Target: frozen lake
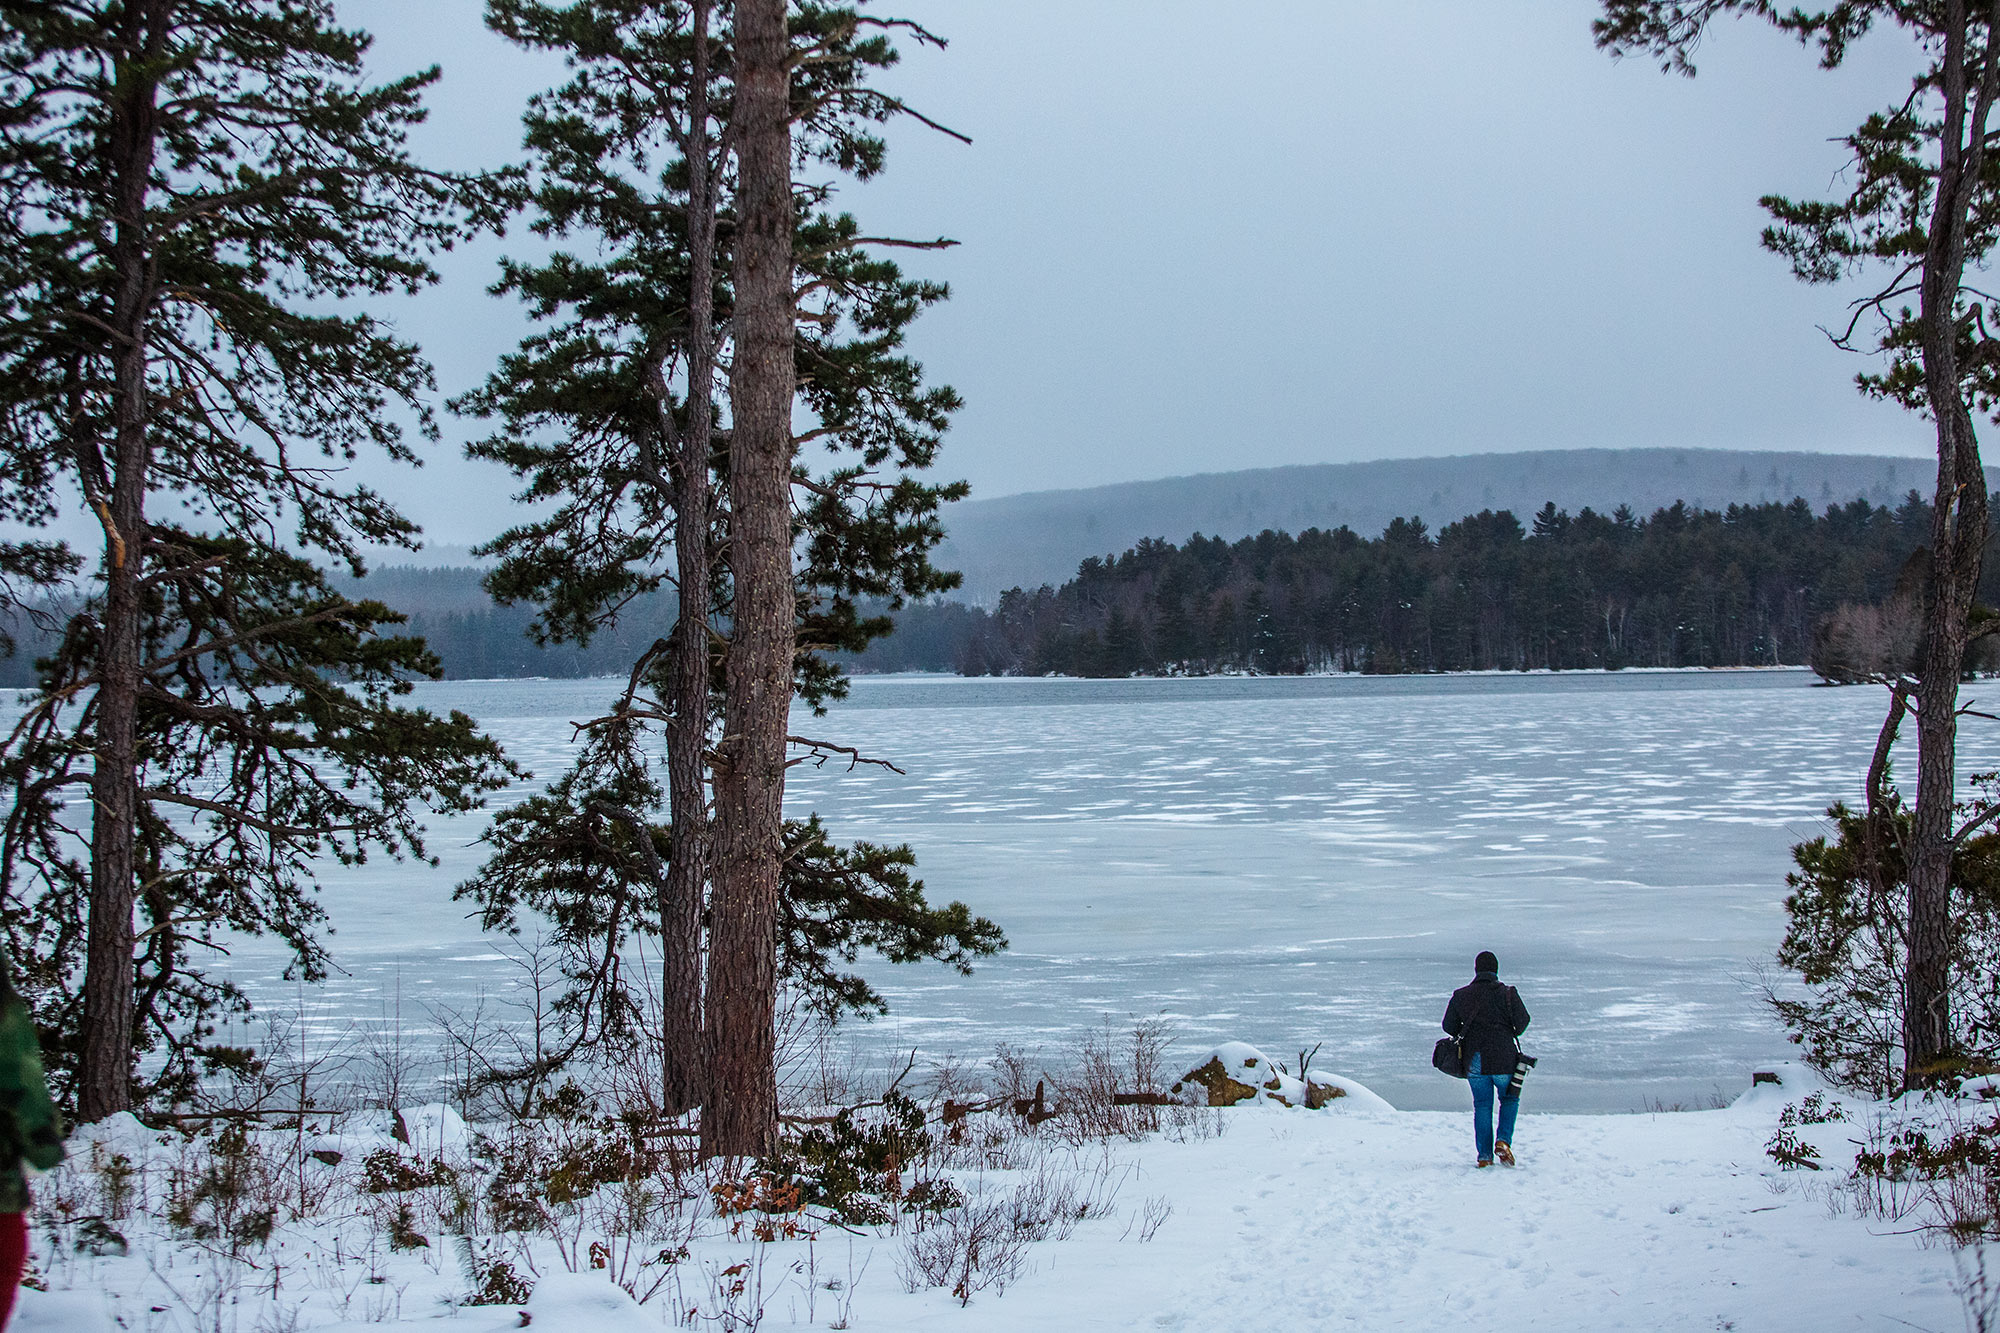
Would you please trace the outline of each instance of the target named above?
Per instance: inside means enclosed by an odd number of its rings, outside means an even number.
[[[1856,793],[1883,706],[1879,690],[1815,688],[1807,672],[1086,681],[900,677],[856,680],[851,700],[796,728],[894,760],[908,772],[795,768],[790,807],[820,812],[839,836],[912,843],[932,897],[961,899],[1004,926],[1013,947],[966,979],[933,966],[863,968],[891,1000],[892,1015],[854,1033],[878,1057],[894,1045],[983,1056],[1001,1039],[1050,1053],[1096,1023],[1165,1014],[1186,1046],[1243,1038],[1282,1057],[1321,1041],[1320,1066],[1364,1080],[1402,1107],[1455,1106],[1463,1092],[1426,1064],[1439,1013],[1479,948],[1493,948],[1534,1013],[1535,1101],[1554,1110],[1634,1110],[1649,1098],[1688,1102],[1746,1086],[1750,1069],[1789,1050],[1750,988],[1779,939],[1789,846],[1822,830],[1825,805]],[[430,1000],[456,1003],[512,984],[513,972],[450,900],[450,889],[479,862],[478,819],[437,830],[438,870],[378,864],[327,881],[340,976],[311,1005],[323,1016],[378,1020],[399,994],[406,1023]],[[425,684],[423,702],[470,711],[544,782],[567,764],[571,719],[591,715],[615,690],[609,682],[502,681]],[[297,996],[253,946],[232,964],[261,1004],[291,1006]],[[2000,766],[1995,737],[1974,722],[1963,741],[1968,768]]]

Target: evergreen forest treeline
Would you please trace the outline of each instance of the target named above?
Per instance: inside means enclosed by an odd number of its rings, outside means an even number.
[[[949,604],[914,607],[900,616],[896,634],[856,662],[862,670],[946,669],[965,674],[1116,676],[1135,674],[1363,672],[1797,665],[1809,662],[1816,625],[1839,605],[1880,603],[1896,589],[1899,572],[1929,537],[1930,507],[1913,491],[1895,510],[1858,499],[1817,513],[1804,499],[1712,511],[1677,503],[1641,518],[1622,506],[1611,514],[1544,507],[1525,527],[1511,511],[1482,511],[1431,533],[1419,519],[1398,519],[1372,540],[1346,529],[1264,533],[1232,542],[1198,535],[1181,545],[1149,539],[1114,558],[1087,560],[1061,588],[1010,589],[991,611]],[[1981,600],[1991,605],[2000,586],[1990,559]]]
[[[446,679],[468,680],[535,677],[570,678],[625,675],[676,615],[676,599],[670,588],[638,593],[618,620],[602,627],[588,640],[537,641],[531,630],[539,609],[530,602],[496,603],[480,583],[487,570],[462,567],[388,567],[374,570],[363,580],[340,579],[336,583],[347,596],[377,598],[409,615],[408,632],[422,638],[439,659]]]
[[[1086,560],[1061,588],[1011,589],[990,609],[937,599],[895,611],[896,632],[842,661],[855,672],[944,671],[966,674],[1112,676],[1139,674],[1374,672],[1807,664],[1816,626],[1842,604],[1875,604],[1891,596],[1907,558],[1927,540],[1931,509],[1914,492],[1894,510],[1857,500],[1815,513],[1805,500],[1709,510],[1674,504],[1647,517],[1545,508],[1525,526],[1509,511],[1482,511],[1431,533],[1420,519],[1399,519],[1374,539],[1344,529],[1264,533],[1234,541],[1195,536],[1183,544],[1146,540],[1119,556]],[[403,610],[453,679],[618,676],[647,644],[636,641],[673,616],[670,590],[645,595],[657,603],[586,643],[537,644],[528,636],[534,608],[493,603],[474,569],[389,567],[341,588]],[[0,662],[0,686],[29,686],[33,659],[52,646],[29,625],[17,625],[20,650]],[[1981,602],[2000,605],[2000,560],[1989,560]]]
[[[676,602],[671,590],[654,591],[635,598],[631,612],[587,641],[537,642],[531,633],[538,609],[530,603],[497,604],[481,587],[485,570],[477,568],[392,566],[374,570],[363,581],[336,575],[329,581],[344,596],[379,600],[408,617],[401,629],[418,638],[438,657],[445,679],[461,680],[622,676],[658,635],[659,627],[673,622]],[[0,616],[0,629],[16,642],[16,651],[0,659],[0,688],[30,688],[36,683],[34,662],[55,649],[55,632],[26,615]]]

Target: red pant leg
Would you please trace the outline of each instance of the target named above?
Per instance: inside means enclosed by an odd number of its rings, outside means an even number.
[[[25,1214],[17,1212],[0,1213],[0,1331],[4,1329],[10,1318],[27,1259],[29,1235]]]

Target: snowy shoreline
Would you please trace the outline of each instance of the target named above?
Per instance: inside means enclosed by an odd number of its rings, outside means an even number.
[[[929,672],[919,671],[875,672],[849,670],[853,681],[941,682],[946,681],[1103,681],[1107,682],[1229,680],[1366,680],[1542,677],[1585,678],[1648,675],[1813,674],[1811,666],[1801,664],[1766,665],[1591,668],[1561,669],[1481,669],[1422,672],[1373,673],[1354,671],[1309,671],[1297,673],[1269,673],[1222,671],[1200,674],[1137,674],[1125,676],[1080,676],[1059,674],[967,676],[956,672]],[[621,680],[616,677],[600,677],[606,680]]]
[[[1581,677],[1632,675],[1708,675],[1761,673],[1811,673],[1811,667],[1800,664],[1769,665],[1591,668],[1565,669],[1489,669],[1399,673],[1316,671],[1283,674],[1221,671],[1199,675],[1144,674],[1118,677],[1091,677],[1056,674],[967,676],[956,672],[902,671],[879,672],[847,668],[852,681],[916,682],[971,681],[1067,681],[1226,680],[1433,679],[1536,676]],[[620,674],[570,677],[542,676],[449,677],[445,683],[460,685],[519,683],[584,683],[596,681],[623,685],[627,678]]]
[[[469,1333],[533,1326],[584,1333],[621,1333],[689,1326],[752,1328],[746,1298],[757,1297],[764,1327],[844,1327],[878,1331],[1236,1327],[1247,1315],[1269,1327],[1696,1330],[1906,1326],[1940,1331],[1961,1324],[1955,1257],[1895,1221],[1859,1217],[1837,1187],[1861,1121],[1892,1108],[1844,1101],[1846,1121],[1809,1127],[1831,1170],[1782,1170],[1764,1151],[1785,1107],[1821,1086],[1806,1070],[1785,1066],[1782,1086],[1757,1086],[1724,1109],[1627,1116],[1537,1115],[1530,1090],[1517,1137],[1521,1166],[1475,1171],[1465,1113],[1393,1110],[1360,1093],[1315,1112],[1263,1103],[1216,1111],[1213,1132],[1060,1148],[1094,1180],[1104,1205],[1063,1239],[1034,1240],[1005,1290],[906,1289],[911,1227],[815,1228],[812,1236],[761,1242],[717,1228],[693,1241],[672,1287],[642,1307],[585,1262],[572,1274],[547,1236],[530,1241],[535,1293],[518,1305],[469,1305],[449,1237],[435,1233],[421,1249],[389,1251],[359,1215],[281,1225],[222,1299],[196,1309],[220,1284],[213,1249],[135,1217],[126,1257],[51,1252],[75,1227],[37,1227],[37,1258],[52,1290],[26,1293],[16,1333],[109,1333],[113,1329],[360,1330],[436,1324]],[[1010,1168],[963,1167],[952,1174],[972,1200],[1005,1196],[1030,1169],[1016,1160]],[[413,1142],[447,1152],[466,1131],[440,1108],[409,1114]],[[148,1151],[135,1124],[97,1133],[120,1152]],[[386,1137],[379,1112],[341,1141],[352,1152]],[[722,1296],[730,1282],[750,1283],[726,1316]]]

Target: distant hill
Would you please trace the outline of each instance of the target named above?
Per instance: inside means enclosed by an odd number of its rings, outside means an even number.
[[[671,592],[658,591],[639,598],[617,624],[597,634],[588,645],[534,643],[528,632],[536,610],[530,605],[501,606],[492,601],[480,582],[485,570],[475,567],[402,564],[376,567],[361,581],[337,572],[333,584],[350,597],[377,599],[409,615],[406,632],[423,637],[439,658],[448,679],[474,679],[537,677],[571,678],[626,674],[635,660],[671,622],[675,604]]]
[[[401,568],[406,569],[487,569],[495,563],[492,559],[473,555],[471,546],[460,544],[439,544],[427,542],[415,551],[399,547],[376,545],[364,546],[364,556],[369,569]]]
[[[1574,512],[1588,505],[1606,513],[1625,503],[1642,515],[1679,500],[1707,509],[1804,497],[1816,508],[1861,497],[1892,507],[1911,489],[1930,495],[1936,466],[1928,458],[1688,449],[1592,449],[1493,454],[1254,469],[968,501],[951,507],[939,564],[964,572],[964,599],[988,605],[1009,586],[1061,585],[1085,557],[1117,554],[1150,536],[1180,543],[1195,533],[1232,539],[1271,529],[1292,532],[1346,525],[1362,536],[1377,536],[1394,517],[1422,517],[1433,529],[1483,509],[1510,509],[1524,520],[1547,501]]]
[[[1678,500],[1711,509],[1804,497],[1818,510],[1859,497],[1893,508],[1911,488],[1930,495],[1935,465],[1924,458],[1682,449],[1620,450],[1603,449],[1479,455],[1258,469],[976,500],[951,506],[939,564],[965,573],[964,601],[990,605],[1010,586],[1063,585],[1087,556],[1117,555],[1148,536],[1183,544],[1195,532],[1231,540],[1273,528],[1290,533],[1347,526],[1365,537],[1377,536],[1394,517],[1422,517],[1433,531],[1483,509],[1510,509],[1525,523],[1547,501],[1574,513],[1587,505],[1607,513],[1626,503],[1642,516]],[[533,644],[525,635],[534,608],[494,606],[480,585],[481,570],[466,548],[445,546],[417,552],[377,550],[367,580],[335,579],[350,594],[378,598],[410,614],[409,631],[428,638],[452,678],[621,674],[672,615],[671,593],[663,593],[587,646]],[[967,630],[964,609],[932,609],[869,652],[865,669],[892,670],[946,665]],[[46,647],[27,626],[16,626],[24,645],[13,659],[0,658],[0,687],[31,683],[31,662]]]

